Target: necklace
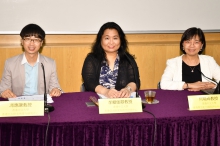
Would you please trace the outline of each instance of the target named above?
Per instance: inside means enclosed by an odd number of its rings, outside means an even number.
[[[194,70],[196,66],[192,67],[188,66],[191,68],[191,72],[194,72]]]

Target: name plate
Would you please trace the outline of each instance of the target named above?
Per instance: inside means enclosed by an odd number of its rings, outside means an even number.
[[[44,114],[44,101],[0,101],[0,117],[11,117],[28,116],[43,116]]]
[[[196,95],[188,96],[188,98],[189,110],[207,110],[216,109],[220,109],[220,94],[213,94],[211,95]]]
[[[129,113],[142,112],[142,107],[141,98],[113,98],[109,99],[98,99],[99,107],[99,114],[103,114],[118,113]]]

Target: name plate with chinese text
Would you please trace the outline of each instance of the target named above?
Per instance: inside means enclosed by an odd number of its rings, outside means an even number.
[[[194,95],[188,96],[189,111],[190,110],[207,110],[216,109],[220,109],[220,94],[213,94],[211,95]]]
[[[142,107],[141,98],[112,98],[110,99],[98,99],[99,107],[99,114],[103,114],[118,113],[128,113],[143,112],[142,109]]]
[[[28,116],[43,116],[44,114],[44,101],[0,101],[0,117],[11,117]]]

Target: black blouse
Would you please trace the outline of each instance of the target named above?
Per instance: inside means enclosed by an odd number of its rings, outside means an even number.
[[[194,66],[188,66],[183,60],[182,62],[182,81],[186,82],[187,83],[193,83],[198,81],[202,81],[202,77],[200,71],[200,62],[198,65]]]
[[[138,90],[140,87],[139,71],[136,63],[133,57],[129,54],[127,54],[130,58],[134,66],[134,68],[132,67],[130,62],[127,59],[125,60],[120,59],[119,64],[118,76],[116,82],[115,88],[116,90],[120,90],[125,87],[128,83],[132,82],[136,83],[137,87]],[[82,71],[82,75],[84,82],[85,90],[88,91],[95,91],[96,86],[99,85],[100,85],[99,80],[100,77],[101,63],[97,58],[95,58],[93,54],[89,54],[86,58],[83,65]],[[136,74],[136,78],[135,76]]]

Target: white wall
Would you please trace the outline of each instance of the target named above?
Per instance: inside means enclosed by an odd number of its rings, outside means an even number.
[[[181,32],[186,29],[193,26],[199,27],[207,32],[220,32],[220,0],[0,0],[0,34],[19,34],[20,30],[26,25],[30,23],[35,23],[41,26],[45,30],[47,34],[92,34],[97,33],[102,24],[109,21],[113,21],[119,24],[126,33],[170,33]]]

